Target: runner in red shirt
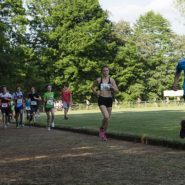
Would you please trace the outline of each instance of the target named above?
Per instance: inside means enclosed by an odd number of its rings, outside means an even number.
[[[69,109],[72,104],[72,92],[71,92],[66,84],[65,85],[64,83],[63,88],[61,92],[61,99],[63,104],[64,112],[64,119],[68,120],[66,119],[68,119],[67,114]]]

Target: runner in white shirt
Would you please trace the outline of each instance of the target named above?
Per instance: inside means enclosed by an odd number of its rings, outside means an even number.
[[[15,103],[15,113],[16,125],[17,129],[19,126],[23,126],[24,125],[23,122],[23,107],[24,109],[23,104],[24,106],[23,92],[22,92],[20,87],[18,85],[17,90],[13,95],[13,96]],[[20,120],[19,118],[20,116]]]

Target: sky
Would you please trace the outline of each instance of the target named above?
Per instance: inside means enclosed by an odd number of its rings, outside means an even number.
[[[185,21],[184,17],[181,16],[179,12],[175,7],[173,1],[175,0],[99,0],[100,4],[104,10],[108,10],[109,14],[109,19],[112,21],[117,22],[121,20],[127,21],[133,24],[137,21],[140,16],[151,10],[157,13],[159,13],[170,22],[172,30],[176,33],[180,35],[185,35]]]

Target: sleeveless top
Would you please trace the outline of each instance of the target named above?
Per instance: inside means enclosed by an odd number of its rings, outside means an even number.
[[[110,76],[109,79],[108,83],[103,83],[102,77],[101,76],[101,80],[99,84],[99,90],[102,91],[110,91],[110,83],[111,85]]]

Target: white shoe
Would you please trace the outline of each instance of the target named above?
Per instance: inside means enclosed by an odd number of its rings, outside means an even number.
[[[52,128],[48,127],[48,131],[52,130],[50,129]]]
[[[52,128],[56,127],[55,126],[54,122],[52,122]]]
[[[4,125],[5,130],[7,127],[7,125]]]

